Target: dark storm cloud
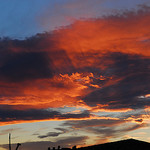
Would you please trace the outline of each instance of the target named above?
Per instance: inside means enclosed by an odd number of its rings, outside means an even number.
[[[58,148],[56,147],[60,146],[61,148],[68,147],[73,147],[75,145],[84,145],[85,141],[89,138],[86,136],[79,136],[75,137],[67,137],[59,139],[55,142],[48,141],[44,141],[38,142],[40,141],[32,142],[21,143],[24,150],[30,150],[37,149],[35,150],[47,149],[49,147],[53,148],[54,147]],[[8,147],[8,145],[0,145],[0,147],[5,148],[7,149]],[[15,149],[16,145],[17,144],[12,144],[12,149]]]
[[[46,53],[42,52],[37,52],[39,53],[30,52],[32,53],[17,53],[10,56],[9,57],[8,61],[0,68],[0,74],[1,78],[3,78],[9,81],[21,81],[33,79],[42,78],[48,78],[52,77],[52,72],[50,69],[50,65],[51,65]]]
[[[43,34],[38,34],[34,36],[24,40],[13,40],[8,38],[0,40],[0,54],[1,52],[0,61],[0,74],[1,80],[4,80],[8,82],[20,82],[20,81],[37,79],[46,78],[51,78],[54,74],[67,73],[72,73],[72,72],[74,68],[71,61],[68,56],[64,50],[57,49],[53,50],[55,46],[54,47],[55,43],[56,42],[51,39],[53,34],[51,33],[47,33]]]
[[[52,34],[50,33],[46,34],[48,33],[45,33],[41,34],[37,34],[31,37],[24,39],[25,40],[14,39],[8,38],[10,37],[2,38],[0,40],[0,49],[1,47],[0,51],[6,54],[8,53],[15,52],[23,52],[21,51],[28,52],[38,52],[43,51],[46,49],[44,48],[51,47],[51,50],[54,45],[54,42],[50,39],[52,39]]]
[[[150,61],[149,57],[145,57],[138,55],[128,54],[120,53],[114,52],[116,53],[110,53],[105,55],[103,59],[110,60],[114,63],[110,64],[109,64],[107,69],[110,73],[119,77],[122,77],[134,74],[138,74],[137,75],[144,72],[145,73],[149,73],[149,70],[148,70],[150,66],[149,67]]]
[[[65,114],[61,117],[62,119],[69,118],[81,118],[90,117],[91,115],[89,111],[86,110],[81,113],[75,114],[69,113]]]
[[[111,53],[113,54],[107,56],[106,58],[109,57],[109,59],[113,61],[113,63],[109,65],[109,67],[105,70],[107,74],[111,74],[115,76],[116,79],[121,79],[121,80],[112,85],[104,87],[93,92],[87,95],[83,98],[86,103],[91,106],[95,106],[97,104],[109,104],[109,105],[105,107],[109,109],[132,108],[134,109],[138,108],[142,108],[147,105],[149,105],[149,100],[145,101],[139,98],[139,96],[145,95],[149,93],[150,89],[150,83],[149,85],[150,79],[150,59],[137,56],[124,54],[120,53]]]
[[[0,61],[0,77],[2,81],[9,82],[19,82],[21,81],[45,78],[49,78],[53,76],[52,65],[52,63],[48,56],[47,52],[45,52],[42,44],[42,36],[38,38],[38,35],[37,35],[30,38],[23,40],[14,40],[7,38],[1,39],[0,42],[0,54],[1,52]]]
[[[90,117],[90,113],[86,111],[84,111],[79,114],[63,114],[57,111],[42,109],[37,109],[23,110],[3,109],[1,109],[0,112],[0,122],[4,122],[8,123],[12,121],[24,121],[22,120],[26,121],[35,120],[39,121],[37,120],[52,119],[68,119],[72,118],[73,119],[86,118]]]
[[[0,112],[1,116],[0,117],[0,121],[2,122],[22,120],[38,120],[43,119],[54,118],[54,116],[59,116],[60,114],[59,112],[55,111],[41,110],[43,109],[39,110],[34,109],[30,110],[15,110],[9,109],[11,110],[5,109],[1,109]]]

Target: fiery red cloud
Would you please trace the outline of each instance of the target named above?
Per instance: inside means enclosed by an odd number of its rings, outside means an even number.
[[[77,52],[78,53],[86,53],[88,52],[93,54],[94,53],[98,52],[98,54],[102,54],[108,52],[119,52],[129,54],[137,54],[145,56],[149,56],[150,55],[149,50],[149,43],[148,41],[150,37],[150,35],[148,31],[149,29],[150,19],[149,10],[148,12],[142,11],[138,11],[137,13],[129,12],[125,13],[121,16],[111,16],[107,18],[99,19],[93,19],[89,20],[77,21],[73,24],[72,25],[61,30],[56,31],[56,38],[58,41],[58,48],[66,50],[69,56],[73,53]]]
[[[41,109],[64,107],[65,106],[81,106],[88,109],[92,112],[101,110],[112,111],[126,111],[139,108],[143,109],[149,106],[149,95],[150,85],[148,84],[150,80],[150,49],[150,34],[149,30],[150,22],[150,9],[136,11],[136,13],[126,12],[119,16],[111,16],[98,19],[79,20],[68,26],[50,33],[38,34],[37,35],[25,40],[15,40],[5,39],[0,42],[1,49],[0,72],[0,85],[0,105],[3,109],[2,113],[5,113],[5,110],[22,111],[29,111],[33,110],[30,117],[22,120],[15,116],[3,115],[7,118],[0,116],[2,122],[10,122],[39,120],[56,119],[62,119],[61,114],[54,116],[47,116],[35,119],[32,118],[32,114],[35,110],[40,112]],[[83,116],[81,112],[78,117],[74,117],[68,116],[63,119],[75,119],[90,118],[91,115]],[[139,96],[145,96],[142,100]]]

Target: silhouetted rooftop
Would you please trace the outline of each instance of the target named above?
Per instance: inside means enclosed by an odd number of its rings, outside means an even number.
[[[126,139],[128,140],[124,140],[113,142],[107,143],[96,145],[85,147],[79,148],[79,150],[150,150],[150,143],[146,142],[133,139]]]

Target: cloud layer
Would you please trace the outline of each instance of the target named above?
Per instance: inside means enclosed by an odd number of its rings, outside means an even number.
[[[149,102],[150,100],[148,96],[150,89],[149,81],[150,83],[150,35],[149,31],[150,19],[150,11],[149,7],[143,8],[135,12],[128,11],[123,13],[112,16],[95,19],[79,20],[68,26],[49,33],[38,34],[24,40],[14,40],[7,38],[1,39],[0,44],[1,49],[0,64],[0,100],[1,114],[0,118],[1,122],[8,124],[9,123],[40,120],[63,119],[80,119],[93,117],[93,111],[115,111],[144,109],[150,107]],[[53,111],[52,108],[65,107],[63,106],[73,107],[71,106],[80,107],[89,110],[79,113],[70,113],[62,114],[58,111]]]

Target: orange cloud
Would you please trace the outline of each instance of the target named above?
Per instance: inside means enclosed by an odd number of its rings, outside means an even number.
[[[67,27],[64,27],[64,29],[58,30],[54,32],[56,35],[56,39],[58,42],[58,47],[67,51],[68,55],[73,59],[72,53],[98,53],[98,55],[102,54],[106,52],[121,52],[129,54],[139,54],[145,56],[150,56],[149,47],[150,46],[148,41],[150,38],[149,29],[150,21],[150,13],[148,12],[142,12],[140,11],[136,13],[129,12],[125,13],[121,16],[117,16],[107,17],[102,19],[80,20]]]
[[[18,105],[22,109],[24,105],[24,109],[31,108],[41,108],[56,107],[71,106],[78,105],[79,102],[81,106],[81,101],[78,97],[85,95],[91,91],[92,90],[88,90],[88,85],[94,86],[91,82],[90,76],[93,76],[92,73],[86,74],[73,73],[73,74],[69,76],[68,74],[56,76],[52,77],[54,78],[48,79],[37,80],[30,82],[25,81],[27,82],[22,83],[22,85],[18,84],[12,84],[6,85],[4,86],[9,86],[9,90],[5,88],[2,89],[2,94],[7,96],[2,97],[0,103],[2,105],[8,105],[17,106],[16,109],[19,109]],[[13,88],[16,87],[15,89]]]
[[[103,111],[112,111],[127,112],[134,109],[148,107],[149,105],[147,101],[141,102],[140,95],[145,95],[145,98],[149,98],[149,70],[150,44],[150,35],[149,31],[150,21],[150,12],[149,11],[139,11],[136,13],[127,12],[119,16],[113,16],[96,19],[79,20],[68,26],[59,29],[50,33],[40,34],[25,40],[5,40],[0,41],[1,47],[5,47],[1,51],[3,57],[0,61],[0,76],[1,80],[0,95],[0,106],[17,110],[38,109],[53,108],[68,106],[80,106],[94,112]]]

